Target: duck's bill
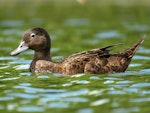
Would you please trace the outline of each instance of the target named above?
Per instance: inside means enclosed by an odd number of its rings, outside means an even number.
[[[24,41],[21,41],[21,42],[18,47],[18,48],[11,52],[10,56],[11,54],[11,56],[15,56],[21,53],[22,52],[26,51],[29,47],[26,45]]]

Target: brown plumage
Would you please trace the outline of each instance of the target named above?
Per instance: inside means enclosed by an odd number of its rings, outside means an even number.
[[[12,52],[11,51],[11,55],[17,55],[22,52],[28,49],[32,49],[35,51],[34,58],[30,66],[30,71],[39,73],[42,72],[46,72],[50,71],[50,72],[63,74],[67,75],[71,75],[81,73],[86,73],[97,74],[106,73],[123,72],[126,70],[132,58],[139,46],[144,40],[145,39],[142,39],[137,43],[131,47],[121,52],[116,53],[114,54],[110,54],[109,52],[114,46],[118,46],[120,44],[117,44],[109,46],[102,48],[95,49],[88,51],[82,52],[75,54],[69,56],[57,62],[52,62],[50,55],[50,51],[51,43],[50,37],[46,31],[42,28],[34,28],[26,31],[23,35],[22,40],[18,48]]]

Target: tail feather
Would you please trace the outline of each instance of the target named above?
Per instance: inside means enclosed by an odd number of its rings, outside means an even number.
[[[144,41],[145,38],[143,38],[131,47],[127,49],[123,52],[122,53],[126,54],[126,57],[130,59],[130,58],[134,57],[133,56],[136,52],[139,47]]]

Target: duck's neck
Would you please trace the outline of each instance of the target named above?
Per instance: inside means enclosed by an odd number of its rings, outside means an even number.
[[[51,51],[45,51],[47,52],[43,51],[35,51],[34,58],[34,60],[37,60],[35,61],[40,60],[46,60],[51,61],[50,52]]]
[[[43,51],[35,51],[34,55],[34,59],[32,61],[30,65],[30,72],[35,72],[35,65],[38,60],[44,60],[51,61],[50,52],[50,51],[45,52]]]

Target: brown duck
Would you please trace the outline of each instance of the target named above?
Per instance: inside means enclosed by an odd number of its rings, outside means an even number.
[[[18,55],[20,53],[28,49],[31,49],[35,51],[34,55],[34,59],[33,59],[31,64],[30,65],[30,71],[38,73],[43,72],[50,72],[63,74],[67,75],[71,75],[81,73],[101,74],[104,73],[124,72],[127,68],[132,58],[139,46],[144,40],[145,39],[142,39],[137,43],[131,47],[121,52],[120,52],[113,54],[109,54],[109,51],[113,49],[111,48],[119,44],[109,46],[102,48],[95,49],[88,51],[82,52],[75,54],[69,56],[57,62],[53,62],[51,58],[50,52],[51,44],[51,40],[49,34],[42,28],[34,28],[27,30],[23,35],[22,40],[20,44],[17,49],[12,52],[11,53],[12,56]]]

